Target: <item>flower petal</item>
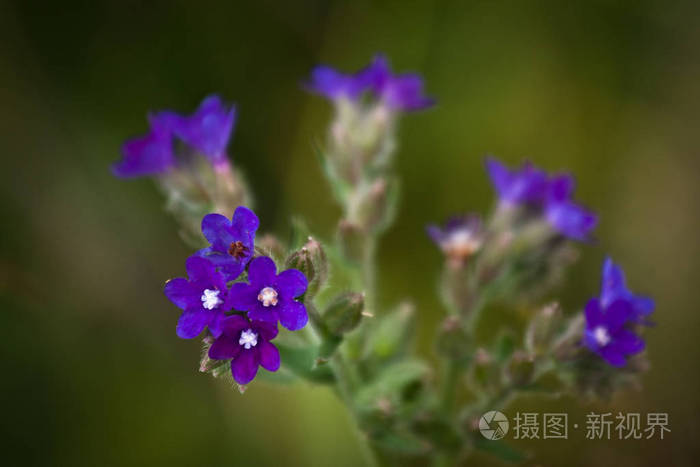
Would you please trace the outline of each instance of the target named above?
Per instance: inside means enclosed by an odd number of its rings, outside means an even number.
[[[249,264],[248,275],[251,285],[258,287],[270,286],[274,284],[276,272],[276,267],[274,262],[271,258],[264,256],[253,259]]]
[[[190,339],[198,336],[207,325],[212,317],[212,313],[201,311],[184,311],[181,315],[178,321],[176,330],[178,337],[185,339]]]
[[[257,298],[258,288],[242,282],[233,283],[229,292],[229,301],[233,309],[240,311],[252,311],[258,303]]]
[[[201,225],[202,232],[205,237],[211,244],[213,249],[225,254],[231,242],[236,240],[230,232],[231,226],[231,222],[225,216],[215,213],[207,214],[203,219]]]
[[[229,336],[224,336],[216,339],[208,351],[208,356],[212,359],[221,360],[235,359],[241,350],[241,347],[236,339]]]
[[[586,304],[584,312],[586,320],[587,328],[591,329],[604,322],[601,308],[599,302],[599,300],[595,298],[591,298]]]
[[[292,302],[285,303],[278,311],[280,322],[284,327],[291,331],[295,331],[304,327],[308,321],[308,317],[305,305],[296,301],[290,301]]]
[[[248,318],[252,320],[276,324],[279,319],[279,314],[277,311],[278,307],[272,307],[266,308],[261,306],[257,306],[253,309],[247,312]]]
[[[626,364],[626,360],[623,354],[617,349],[613,346],[607,346],[599,351],[600,356],[604,359],[611,365],[615,367],[622,367]]]
[[[221,330],[225,335],[234,337],[238,338],[241,330],[248,327],[250,325],[247,319],[241,316],[237,315],[232,315],[227,317],[222,321],[221,326]]]
[[[200,295],[199,290],[196,290],[185,278],[176,278],[167,282],[164,287],[164,293],[170,301],[183,310],[201,305]]]
[[[187,258],[185,266],[189,278],[191,282],[199,282],[199,281],[212,283],[212,279],[215,274],[215,269],[211,262],[204,258],[199,256],[194,255]]]
[[[302,272],[296,269],[289,269],[280,273],[277,277],[274,285],[273,286],[284,298],[291,299],[301,296],[305,293],[308,285],[308,280]]]
[[[112,172],[116,177],[126,178],[160,174],[169,171],[174,165],[174,157],[172,151],[172,139],[169,131],[154,129],[144,136],[131,139],[125,142],[122,147],[122,159],[112,165]]]
[[[254,349],[247,350],[243,349],[231,363],[231,368],[234,379],[237,383],[243,385],[247,384],[254,379],[257,373],[259,361],[258,352]]]
[[[252,322],[252,327],[258,332],[259,332],[263,339],[268,341],[273,339],[277,336],[278,332],[277,323],[277,318],[274,322],[256,321]]]
[[[259,220],[256,214],[248,208],[244,206],[240,206],[236,208],[232,218],[231,226],[235,235],[239,235],[255,233],[259,226]]]
[[[558,232],[566,237],[581,241],[585,241],[589,239],[589,234],[595,227],[597,223],[597,216],[592,212],[573,202],[568,201],[548,204],[546,211],[546,217],[551,226]]]
[[[614,338],[615,340],[614,345],[617,350],[628,355],[636,354],[645,349],[645,341],[640,337],[630,331],[623,329],[616,334]]]
[[[262,340],[258,345],[258,349],[260,361],[260,365],[264,368],[269,371],[274,372],[278,370],[280,366],[280,356],[279,351],[274,345],[269,342]]]

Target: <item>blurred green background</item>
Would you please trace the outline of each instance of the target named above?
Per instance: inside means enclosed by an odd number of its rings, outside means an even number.
[[[311,142],[324,137],[331,106],[299,89],[313,64],[323,61],[351,71],[365,65],[375,51],[387,52],[397,70],[419,70],[440,105],[427,112],[406,117],[401,123],[398,169],[404,180],[404,196],[398,222],[384,238],[380,252],[381,301],[388,305],[407,295],[419,305],[419,348],[429,357],[433,331],[443,312],[433,290],[442,259],[424,235],[424,225],[457,211],[489,209],[493,196],[481,164],[487,152],[514,163],[526,156],[550,170],[569,169],[578,176],[578,198],[600,212],[599,242],[582,248],[584,255],[558,293],[566,309],[574,310],[598,290],[599,267],[606,252],[625,267],[632,287],[657,299],[656,327],[647,333],[651,371],[644,376],[644,391],[620,394],[610,402],[591,405],[573,398],[554,400],[520,398],[504,411],[564,411],[581,425],[587,412],[668,412],[671,431],[663,441],[589,441],[581,429],[571,432],[568,441],[552,440],[520,444],[535,453],[529,465],[696,465],[700,456],[700,393],[697,283],[700,272],[698,241],[700,202],[700,7],[696,1],[553,1],[504,3],[487,1],[263,2],[2,2],[0,9],[1,240],[0,287],[1,423],[2,464],[30,466],[361,465],[362,457],[348,414],[328,390],[305,385],[278,387],[255,383],[243,397],[227,385],[197,372],[199,343],[175,338],[177,311],[162,295],[163,280],[181,274],[188,250],[179,240],[174,222],[161,208],[161,199],[150,180],[125,182],[112,178],[109,168],[123,139],[146,130],[145,114],[149,109],[170,108],[190,112],[207,93],[216,92],[238,104],[239,120],[230,150],[235,164],[249,176],[264,230],[286,236],[291,215],[302,214],[317,234],[329,237],[339,213],[316,164]],[[477,457],[473,465],[500,465],[489,458]]]

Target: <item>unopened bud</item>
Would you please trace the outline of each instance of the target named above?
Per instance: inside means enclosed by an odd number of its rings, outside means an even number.
[[[561,322],[562,314],[558,303],[552,303],[539,310],[532,318],[525,334],[525,346],[527,350],[535,355],[540,355],[546,352],[552,341]]]
[[[325,310],[322,316],[323,321],[329,332],[336,336],[340,336],[352,330],[358,326],[362,318],[362,313],[364,306],[364,295],[353,292],[347,292],[336,297]]]
[[[363,256],[363,249],[365,245],[365,235],[361,228],[358,225],[346,220],[340,220],[338,227],[338,236],[339,242],[343,256],[348,260],[353,262],[360,263]]]
[[[328,267],[326,255],[320,243],[311,237],[308,240],[301,249],[291,254],[287,259],[285,264],[286,268],[292,268],[297,269],[305,275],[308,281],[308,285],[306,293],[306,297],[310,298],[315,296],[326,282],[328,275]]]
[[[454,316],[449,316],[443,322],[439,332],[436,344],[438,352],[455,360],[461,360],[470,355],[471,353],[469,338],[465,332],[458,317]]]
[[[506,370],[507,375],[510,381],[516,385],[522,386],[530,382],[534,373],[534,358],[525,352],[519,350],[514,352],[509,361]]]
[[[284,258],[285,250],[283,246],[279,240],[274,236],[270,234],[264,234],[256,239],[256,250],[260,253],[266,256],[269,256],[276,259],[280,259]]]

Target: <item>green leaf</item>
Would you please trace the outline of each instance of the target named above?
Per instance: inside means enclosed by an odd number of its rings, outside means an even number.
[[[331,369],[326,365],[317,366],[316,361],[319,354],[319,348],[315,345],[303,347],[288,346],[280,343],[275,343],[280,353],[282,365],[298,376],[313,382],[325,384],[333,383],[335,379]]]
[[[362,410],[374,410],[377,406],[377,402],[382,399],[386,399],[399,404],[403,390],[413,383],[422,380],[429,370],[425,362],[415,359],[398,362],[385,368],[378,376],[375,380],[362,388],[356,394],[355,401],[358,407]]]
[[[479,437],[481,438],[475,438],[474,443],[474,447],[478,450],[487,453],[496,457],[503,461],[511,463],[520,463],[527,459],[527,455],[521,451],[517,450],[501,440],[489,440]]]

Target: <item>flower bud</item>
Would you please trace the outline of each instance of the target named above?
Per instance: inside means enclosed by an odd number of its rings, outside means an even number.
[[[344,258],[352,262],[359,263],[362,261],[363,251],[365,244],[364,238],[365,234],[359,226],[344,219],[339,222],[338,229],[338,237],[341,250]]]
[[[281,260],[285,255],[285,249],[281,242],[273,235],[269,234],[265,234],[255,239],[256,246],[255,244],[256,253],[266,256],[269,256],[276,260],[282,261]]]
[[[458,317],[454,316],[449,316],[443,322],[438,335],[436,345],[438,352],[455,360],[462,360],[471,354],[471,347],[469,339],[464,330]]]
[[[325,310],[322,316],[323,321],[329,332],[337,337],[351,331],[358,326],[362,318],[362,311],[364,307],[364,295],[353,292],[346,292],[336,297]]]
[[[528,351],[535,355],[540,355],[546,352],[561,322],[562,316],[560,306],[556,303],[552,303],[539,310],[532,318],[525,334],[525,346]]]
[[[534,358],[530,355],[523,351],[518,350],[513,353],[506,367],[506,374],[511,382],[516,385],[521,386],[531,382],[534,371]]]
[[[308,281],[308,287],[305,296],[311,298],[315,296],[326,282],[328,275],[328,265],[325,253],[320,243],[311,237],[308,237],[308,240],[301,249],[291,254],[286,260],[285,265],[287,269],[292,268],[299,270],[305,275]]]

